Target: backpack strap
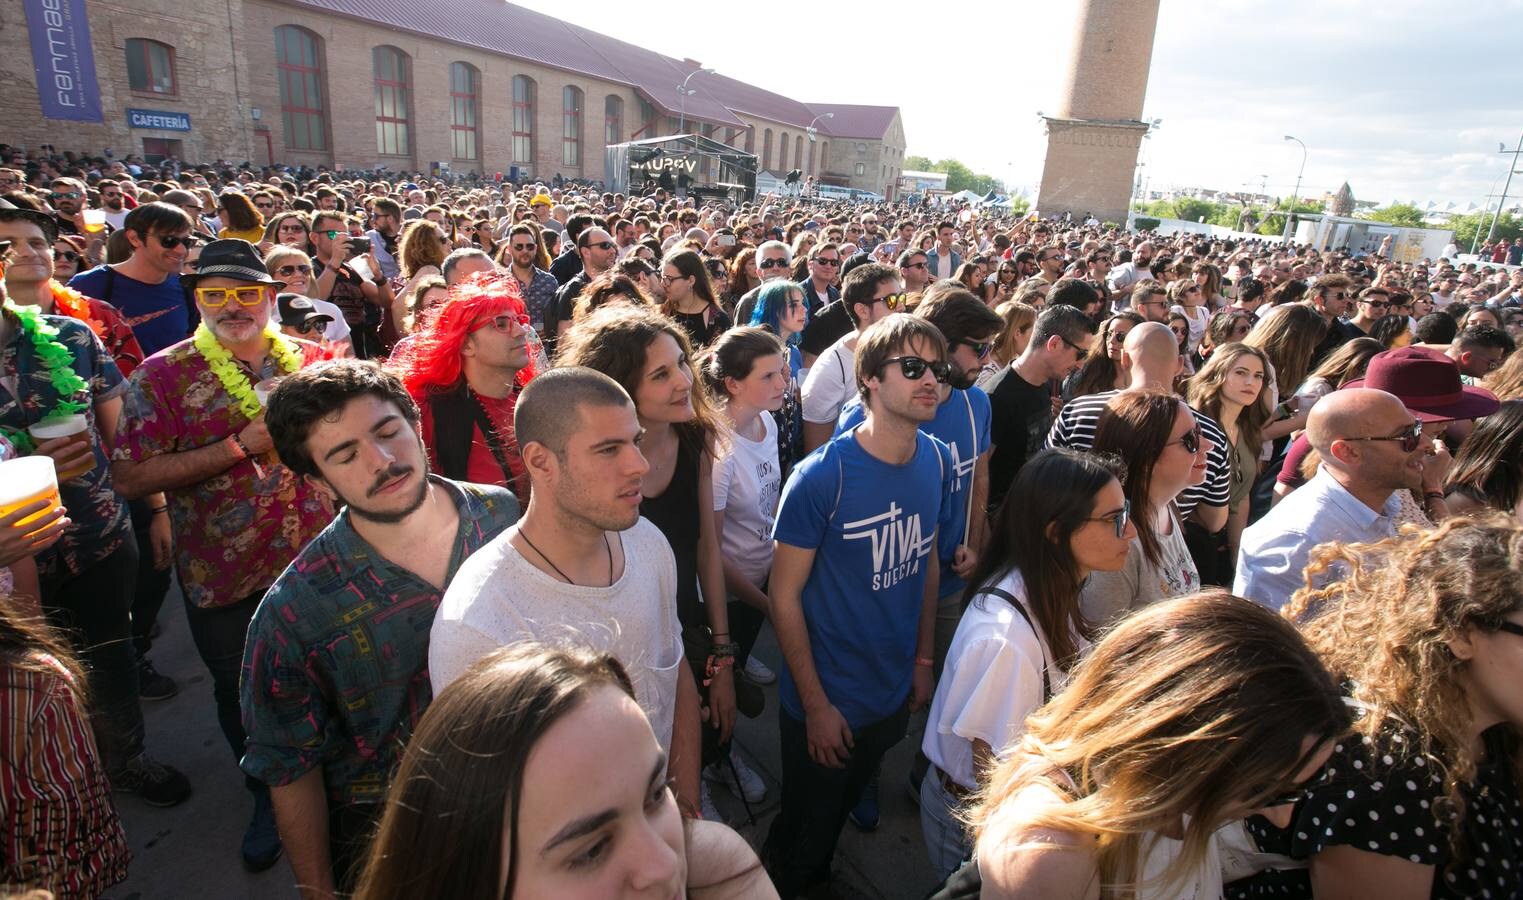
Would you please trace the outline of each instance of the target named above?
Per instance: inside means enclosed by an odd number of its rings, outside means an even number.
[[[980,594],[986,594],[998,597],[1004,600],[1018,612],[1027,623],[1037,637],[1042,660],[1043,705],[1050,699],[1052,694],[1050,684],[1045,648],[1042,647],[1042,634],[1035,624],[1030,614],[1022,603],[1013,595],[1007,591],[993,586],[979,591]]]

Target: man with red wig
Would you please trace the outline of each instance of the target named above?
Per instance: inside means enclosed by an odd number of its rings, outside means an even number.
[[[507,487],[526,505],[529,487],[513,426],[514,408],[520,391],[534,374],[533,361],[538,355],[537,339],[515,280],[502,274],[480,273],[451,288],[448,299],[435,310],[397,362],[403,382],[421,409],[421,430],[433,469],[449,479]]]

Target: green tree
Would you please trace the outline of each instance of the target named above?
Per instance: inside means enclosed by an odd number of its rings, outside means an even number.
[[[1360,217],[1380,222],[1403,227],[1426,227],[1423,218],[1423,213],[1416,206],[1398,203],[1366,213]]]
[[[943,173],[948,175],[947,190],[954,193],[964,190],[970,190],[976,193],[985,194],[999,187],[999,180],[992,176],[973,172],[967,165],[958,160],[950,158],[932,162],[928,157],[912,155],[904,158],[904,168],[913,171],[922,171]]]
[[[1257,233],[1263,235],[1283,235],[1285,227],[1284,207],[1288,205],[1288,201],[1283,198],[1276,203],[1275,209],[1269,211],[1257,229]],[[1318,213],[1324,211],[1324,204],[1319,200],[1298,199],[1294,206],[1294,211],[1299,214]]]
[[[1477,249],[1485,241],[1491,226],[1493,213],[1488,211],[1455,216],[1451,217],[1446,227],[1453,229],[1455,241],[1463,251],[1468,252],[1473,242]],[[1497,218],[1494,238],[1512,239],[1523,236],[1523,217],[1504,213]]]
[[[933,171],[932,166],[932,162],[929,158],[924,156],[913,155],[905,158],[903,164],[905,169],[913,171]]]

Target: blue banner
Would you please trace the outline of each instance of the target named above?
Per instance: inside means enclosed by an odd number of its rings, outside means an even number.
[[[182,112],[127,108],[128,123],[131,128],[165,130],[183,132],[191,132],[191,121],[189,115]]]
[[[85,0],[23,0],[32,49],[36,82],[43,116],[48,119],[100,123],[103,119],[89,26],[85,10]]]

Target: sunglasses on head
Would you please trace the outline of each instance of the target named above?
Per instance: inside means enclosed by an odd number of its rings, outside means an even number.
[[[1410,453],[1418,449],[1423,439],[1423,425],[1419,420],[1398,435],[1387,436],[1347,438],[1343,440],[1359,442],[1397,442],[1403,452]]]
[[[907,380],[916,381],[921,379],[929,368],[938,383],[946,383],[949,379],[951,371],[951,364],[944,361],[930,361],[916,356],[903,356],[883,360],[883,367],[897,363],[901,373]]]
[[[266,297],[265,287],[255,285],[248,285],[230,288],[197,287],[195,293],[198,303],[206,308],[215,309],[226,306],[233,299],[242,307],[255,307],[264,302]]]
[[[769,258],[758,263],[758,269],[786,268],[789,264],[786,260],[779,258]]]
[[[1097,517],[1088,517],[1084,521],[1104,522],[1112,524],[1116,538],[1120,539],[1124,538],[1126,529],[1130,519],[1131,505],[1129,500],[1124,500],[1121,509],[1117,512],[1109,515]]]

